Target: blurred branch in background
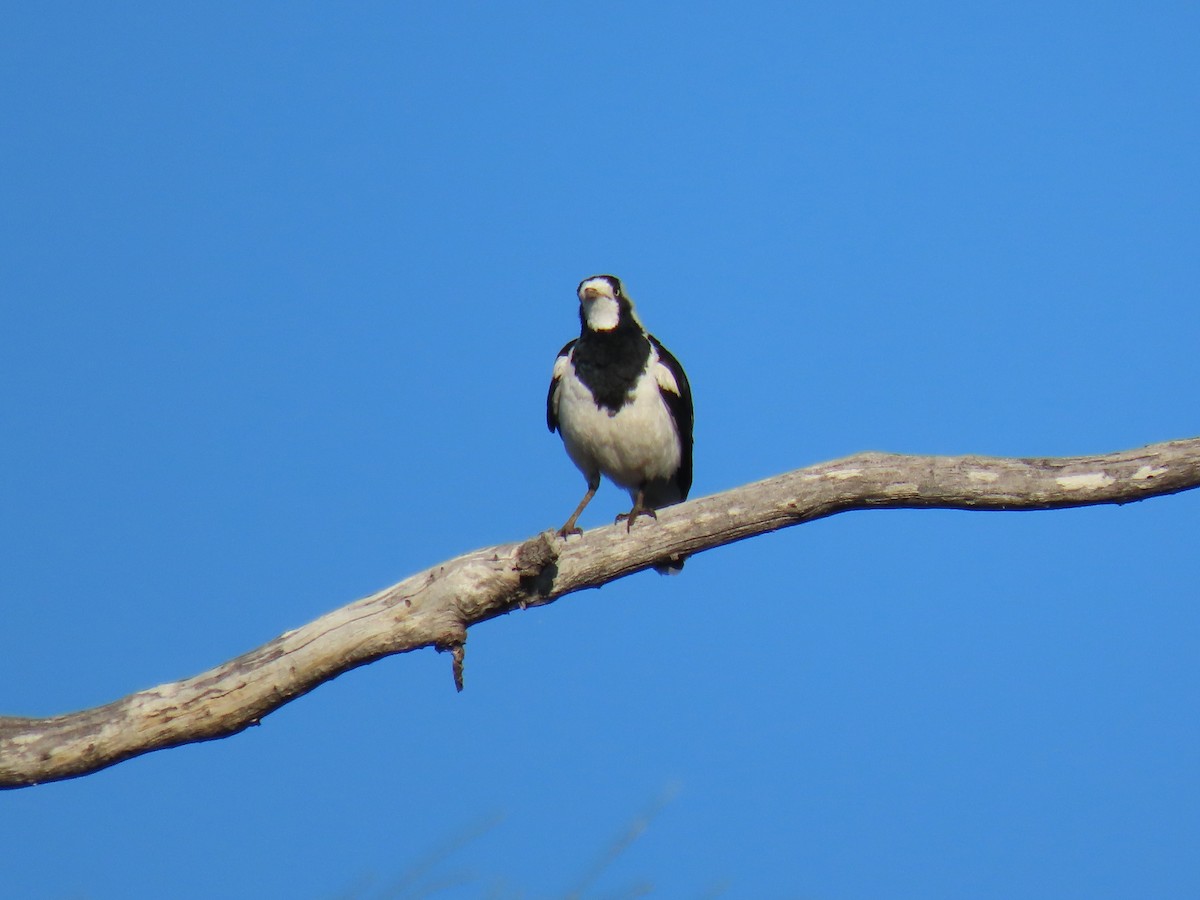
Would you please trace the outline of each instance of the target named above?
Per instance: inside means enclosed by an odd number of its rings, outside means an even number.
[[[678,785],[673,783],[666,786],[642,814],[637,815],[588,871],[578,886],[566,895],[567,900],[581,900],[589,888],[594,885],[608,867],[643,834],[660,812],[677,797],[680,789]],[[643,893],[651,893],[652,887],[648,885],[637,885],[630,889],[627,896],[639,896]]]
[[[475,884],[495,899],[525,896],[525,891],[494,876],[488,876],[463,867],[444,869],[453,857],[500,826],[506,817],[501,813],[496,813],[464,827],[450,835],[411,864],[402,875],[377,891],[373,889],[376,878],[368,875],[337,896],[337,900],[416,900],[434,895],[453,887]],[[668,784],[654,797],[644,810],[636,815],[587,869],[574,888],[564,895],[565,900],[580,900],[592,890],[621,855],[631,847],[648,829],[655,819],[680,793],[680,784],[673,782]],[[604,896],[622,900],[653,893],[654,884],[643,880]],[[726,889],[724,883],[708,886],[705,897],[717,897]],[[531,840],[528,846],[537,847],[537,841]]]
[[[1040,510],[1132,502],[1200,487],[1200,437],[1096,456],[1022,459],[973,456],[916,456],[870,452],[816,465],[659,511],[658,521],[643,521],[629,534],[624,525],[597,528],[565,541],[549,530],[522,542],[483,548],[427,569],[371,596],[352,603],[202,674],[132,694],[100,707],[47,718],[0,717],[0,788],[13,788],[85,775],[147,752],[237,734],[281,706],[349,670],[393,654],[429,647],[452,653],[454,680],[461,690],[464,647],[469,626],[518,610],[547,604],[573,592],[602,585],[671,558],[695,554],[750,537],[846,511],[884,508],[990,510]]]

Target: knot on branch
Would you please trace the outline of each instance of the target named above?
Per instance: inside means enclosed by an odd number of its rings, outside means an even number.
[[[558,548],[549,536],[552,532],[542,532],[522,543],[515,553],[512,568],[519,576],[522,589],[528,594],[545,597],[551,592],[557,571]],[[518,603],[522,609],[527,605],[523,599],[519,599]]]

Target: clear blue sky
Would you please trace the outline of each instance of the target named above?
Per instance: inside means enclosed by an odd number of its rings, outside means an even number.
[[[1041,456],[1109,451],[1200,433],[1200,54],[1200,11],[1191,3],[818,4],[318,4],[7,4],[0,42],[0,713],[50,716],[202,671],[334,608],[456,554],[562,524],[584,486],[543,419],[551,360],[577,329],[575,284],[594,272],[620,274],[649,326],[686,365],[696,394],[696,496],[864,449]],[[0,885],[7,896],[38,898],[386,898],[587,896],[888,898],[1200,897],[1200,635],[1199,494],[1127,506],[1047,513],[868,512],[837,517],[696,557],[678,579],[648,573],[471,630],[465,694],[454,693],[449,660],[430,651],[388,659],[341,677],[232,739],[153,754],[79,780],[0,794]],[[629,502],[606,486],[581,524],[605,524]],[[641,816],[649,826],[608,865],[604,857]]]

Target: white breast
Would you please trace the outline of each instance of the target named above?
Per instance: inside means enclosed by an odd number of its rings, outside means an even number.
[[[680,442],[673,419],[662,398],[654,370],[661,367],[653,359],[650,371],[639,379],[629,401],[615,414],[596,405],[589,391],[576,377],[572,366],[566,365],[558,388],[557,411],[560,432],[569,456],[586,477],[600,473],[633,494],[644,481],[670,478],[680,466]]]

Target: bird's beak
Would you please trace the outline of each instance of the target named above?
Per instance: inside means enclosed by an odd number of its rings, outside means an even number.
[[[587,301],[588,300],[594,300],[603,295],[597,287],[589,286],[584,288],[581,294],[581,300]]]

